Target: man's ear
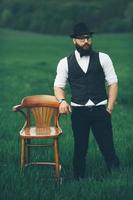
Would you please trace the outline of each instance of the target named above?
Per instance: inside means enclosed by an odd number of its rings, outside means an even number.
[[[73,43],[76,44],[76,39],[73,39]]]

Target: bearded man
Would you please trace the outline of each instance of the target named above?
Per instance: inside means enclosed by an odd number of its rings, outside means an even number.
[[[60,104],[60,113],[66,114],[71,113],[72,127],[74,139],[74,145],[73,168],[74,178],[78,180],[85,177],[86,158],[88,147],[88,142],[90,129],[91,129],[97,143],[106,163],[108,171],[111,172],[112,168],[119,168],[119,160],[116,154],[114,146],[112,129],[111,116],[117,96],[118,84],[117,76],[114,69],[113,64],[110,57],[106,54],[101,52],[97,52],[93,50],[92,45],[92,38],[93,32],[89,30],[88,26],[84,23],[79,23],[74,25],[73,32],[70,36],[73,40],[75,47],[75,51],[71,55],[60,60],[57,67],[57,73],[54,84],[54,89],[55,95],[58,100]],[[68,104],[65,98],[65,93],[64,89],[67,81],[69,82],[72,96],[71,101],[71,105]],[[107,84],[108,92],[106,92],[106,82]]]

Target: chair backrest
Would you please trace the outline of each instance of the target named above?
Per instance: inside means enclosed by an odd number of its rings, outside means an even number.
[[[50,126],[57,127],[59,127],[58,121],[59,115],[59,103],[55,97],[56,96],[44,95],[37,95],[33,96],[28,96],[22,99],[21,103],[19,106],[19,110],[24,109],[25,109],[26,112],[24,113],[26,121],[24,126],[25,128],[29,128],[33,123],[39,132],[42,132],[45,128],[45,132]]]

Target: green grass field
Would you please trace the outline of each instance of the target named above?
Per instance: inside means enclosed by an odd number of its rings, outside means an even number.
[[[94,46],[96,50],[102,51],[108,53],[112,58],[119,80],[119,95],[115,110],[112,116],[114,131],[114,140],[117,152],[121,162],[121,170],[115,171],[110,175],[107,174],[105,164],[94,139],[92,134],[89,141],[89,151],[87,159],[86,176],[84,180],[77,182],[73,180],[72,175],[73,138],[71,129],[70,116],[61,116],[61,126],[64,133],[60,139],[60,157],[62,165],[62,170],[63,184],[58,188],[53,178],[54,170],[50,168],[33,166],[26,169],[22,172],[20,170],[20,150],[19,131],[23,123],[23,118],[18,114],[12,112],[12,106],[19,104],[21,100],[24,96],[38,94],[53,94],[53,84],[56,72],[56,66],[60,58],[67,55],[74,50],[69,37],[57,36],[52,36],[21,32],[0,29],[0,89],[1,93],[0,100],[0,184],[0,200],[85,200],[131,200],[133,195],[133,158],[132,154],[133,150],[133,75],[133,34],[94,34]],[[34,151],[32,156],[43,159],[45,155],[52,156],[52,152],[46,152],[38,150],[36,154]],[[68,101],[70,100],[69,89],[67,86],[67,95]]]

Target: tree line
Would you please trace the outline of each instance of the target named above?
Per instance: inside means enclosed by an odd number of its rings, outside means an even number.
[[[89,24],[91,28],[95,31],[102,32],[133,32],[133,1],[131,0],[71,0],[13,0],[0,0],[0,27],[10,28],[14,29],[31,31],[43,33],[60,34],[69,34],[72,28],[73,24],[79,22],[83,21]]]

